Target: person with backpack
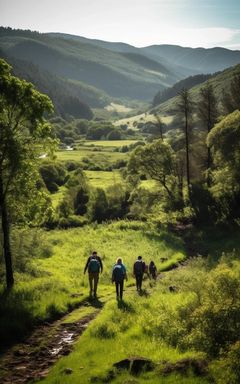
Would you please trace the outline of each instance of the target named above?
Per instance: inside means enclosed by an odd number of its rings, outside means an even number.
[[[155,280],[156,280],[157,276],[157,269],[155,264],[154,261],[151,261],[149,265],[149,269],[150,277]]]
[[[128,280],[127,279],[126,267],[124,265],[121,258],[118,258],[115,265],[114,266],[112,272],[112,283],[116,282],[115,283],[116,289],[116,296],[117,300],[122,300],[123,296],[124,279]]]
[[[94,295],[95,299],[97,296],[97,289],[99,278],[99,273],[103,271],[103,265],[100,256],[98,256],[96,251],[94,251],[91,256],[89,256],[84,269],[84,275],[88,269],[89,282],[90,290],[90,296]]]
[[[133,269],[133,273],[136,279],[136,285],[137,291],[141,291],[142,287],[143,273],[144,275],[145,267],[145,263],[142,259],[142,256],[138,256],[138,257],[134,264]]]

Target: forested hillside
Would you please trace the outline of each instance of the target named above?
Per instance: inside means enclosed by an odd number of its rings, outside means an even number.
[[[208,80],[197,85],[193,87],[189,88],[187,81],[183,80],[182,82],[178,83],[172,88],[166,91],[166,97],[173,92],[173,97],[163,102],[160,95],[160,105],[156,105],[154,110],[161,112],[170,114],[175,115],[176,111],[176,105],[178,96],[175,92],[176,89],[178,89],[178,93],[183,88],[189,89],[189,92],[196,102],[199,100],[200,95],[200,91],[204,84],[209,83],[213,88],[215,94],[218,100],[220,108],[224,108],[225,101],[223,101],[228,99],[228,94],[231,83],[233,81],[234,77],[239,75],[240,71],[240,64],[225,70],[208,78]],[[183,84],[181,88],[178,87],[179,84]],[[163,96],[164,99],[165,92],[164,91]],[[191,78],[188,79],[191,81]]]

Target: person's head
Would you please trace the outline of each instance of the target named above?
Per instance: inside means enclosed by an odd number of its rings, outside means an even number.
[[[154,263],[154,261],[151,260],[150,263],[152,266]]]
[[[122,258],[118,258],[116,261],[117,264],[122,264],[123,261]]]
[[[138,260],[142,260],[142,256],[138,256]]]
[[[97,256],[97,251],[93,251],[92,254],[93,256]]]

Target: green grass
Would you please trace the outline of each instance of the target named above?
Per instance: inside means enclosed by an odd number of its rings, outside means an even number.
[[[64,195],[66,191],[66,187],[65,186],[61,186],[56,193],[50,195],[53,207],[55,209],[63,199]]]
[[[85,157],[90,158],[88,159],[94,158],[96,165],[99,161],[103,160],[109,162],[110,164],[118,160],[124,159],[128,156],[124,153],[108,151],[94,152],[92,150],[81,148],[81,150],[67,151],[60,151],[56,152],[56,154],[57,160],[64,161],[80,161]]]
[[[13,338],[28,331],[36,321],[58,317],[69,309],[86,298],[88,294],[88,277],[82,273],[88,256],[93,249],[97,249],[103,260],[104,266],[104,271],[100,278],[99,295],[105,295],[114,291],[110,281],[112,267],[118,257],[123,258],[129,272],[128,287],[135,283],[131,274],[133,262],[140,253],[149,264],[150,259],[154,259],[159,269],[161,269],[160,258],[164,257],[174,264],[179,256],[179,252],[185,257],[183,246],[180,241],[164,232],[157,234],[151,231],[148,226],[137,222],[120,221],[112,224],[92,225],[77,229],[61,230],[55,230],[39,234],[39,244],[35,243],[36,255],[32,252],[31,247],[26,252],[25,259],[16,261],[23,264],[15,274],[15,285],[10,295],[2,297],[0,310],[1,314],[0,326],[2,335]],[[19,248],[24,241],[24,237],[31,236],[31,231],[27,233],[21,233],[21,241],[14,250],[15,255],[19,254]],[[40,255],[41,247],[45,247]]]
[[[140,383],[161,383],[204,384],[212,382],[212,378],[195,376],[190,370],[187,374],[181,374],[174,371],[170,374],[163,376],[162,369],[166,361],[176,362],[184,358],[198,359],[207,357],[205,352],[198,352],[201,348],[190,349],[191,341],[187,336],[192,336],[194,330],[187,327],[194,319],[189,316],[199,298],[204,299],[206,293],[215,296],[206,288],[206,292],[202,294],[205,285],[223,281],[228,276],[231,282],[233,277],[229,269],[232,265],[240,271],[239,262],[224,264],[217,271],[211,270],[207,260],[200,258],[189,261],[188,265],[166,273],[162,272],[168,266],[186,258],[182,240],[165,231],[157,232],[150,225],[140,222],[123,220],[115,222],[62,231],[56,230],[45,233],[41,243],[49,246],[51,250],[40,255],[33,255],[29,260],[28,271],[16,274],[16,285],[9,299],[11,306],[1,310],[5,315],[5,322],[11,316],[12,332],[21,332],[20,322],[28,319],[28,326],[35,319],[53,319],[86,298],[88,294],[88,278],[82,274],[87,257],[94,248],[103,258],[104,271],[100,278],[99,291],[99,304],[104,304],[101,311],[74,345],[74,350],[69,356],[61,358],[52,368],[47,378],[43,380],[43,384],[111,383],[115,384]],[[109,375],[114,363],[131,356],[139,356],[150,358],[156,364],[156,368],[151,372],[135,377],[126,371],[120,372],[110,380]],[[132,269],[132,265],[140,253],[148,264],[153,258],[161,274],[157,283],[144,278],[142,296],[136,292]],[[120,305],[116,303],[114,288],[110,281],[112,267],[117,257],[122,257],[127,268],[129,280],[125,283],[124,300]],[[96,312],[96,308],[89,306],[79,307],[63,320],[68,323],[77,321]],[[227,249],[232,252],[235,244],[238,250],[239,240],[235,232],[227,243]],[[209,232],[209,243],[212,250],[214,243],[220,254],[223,241],[217,246],[216,239],[212,240]],[[6,325],[1,319],[1,331],[7,330]],[[72,374],[68,375],[64,373],[67,367],[72,369]],[[171,285],[178,289],[172,294],[169,289]],[[214,374],[214,364],[211,363],[210,371]],[[162,257],[168,259],[163,263],[159,262]],[[208,304],[204,302],[198,307],[201,311],[202,306]],[[19,326],[17,330],[12,327]]]
[[[144,123],[144,124],[148,122],[156,122],[156,117],[155,119],[154,115],[147,113],[143,113],[138,115],[126,118],[123,118],[116,121],[114,123],[115,126],[118,126],[127,124],[129,129],[130,128],[133,129],[137,129],[136,126],[136,124],[140,123]],[[168,114],[169,113],[159,113],[159,117],[161,117],[162,122],[167,125],[171,123],[173,118],[173,117]]]
[[[121,175],[118,171],[106,172],[108,171],[85,171],[85,173],[89,182],[91,186],[96,187],[100,187],[105,189],[119,182],[123,182]]]
[[[107,140],[89,141],[87,140],[83,142],[83,146],[84,146],[88,147],[93,145],[94,146],[106,148],[105,147],[109,148],[108,147],[118,148],[123,146],[125,145],[127,146],[135,143],[139,140]]]
[[[101,313],[91,324],[83,335],[75,345],[73,353],[67,357],[61,359],[54,367],[51,371],[49,376],[42,382],[45,384],[64,383],[65,377],[63,373],[66,368],[70,368],[74,371],[67,379],[69,384],[95,382],[128,383],[195,383],[208,383],[208,379],[195,377],[190,372],[187,376],[175,373],[165,377],[161,372],[161,367],[164,361],[169,361],[174,362],[185,357],[197,358],[202,355],[192,351],[182,352],[175,348],[168,346],[162,339],[150,337],[146,330],[146,325],[153,318],[157,318],[157,309],[164,306],[177,307],[181,303],[188,300],[188,296],[183,297],[182,294],[171,295],[166,290],[166,284],[159,283],[152,289],[148,288],[149,296],[140,296],[131,289],[127,289],[125,295],[125,300],[121,305],[117,305],[115,300],[108,301]],[[116,375],[115,379],[111,380],[107,379],[109,372],[113,369],[113,364],[127,357],[140,356],[152,359],[155,363],[160,365],[152,372],[143,374],[136,378],[126,371],[121,372]]]

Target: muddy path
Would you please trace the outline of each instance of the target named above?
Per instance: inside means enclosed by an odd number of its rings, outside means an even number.
[[[70,354],[73,348],[73,344],[81,335],[86,329],[91,321],[97,316],[104,304],[104,302],[96,300],[88,301],[81,302],[81,306],[70,314],[68,314],[57,321],[53,323],[46,323],[39,327],[23,342],[14,346],[3,355],[0,360],[0,384],[21,384],[31,382],[46,377],[52,365],[61,357]],[[73,313],[83,309],[82,316],[80,311],[78,320],[72,317]]]

